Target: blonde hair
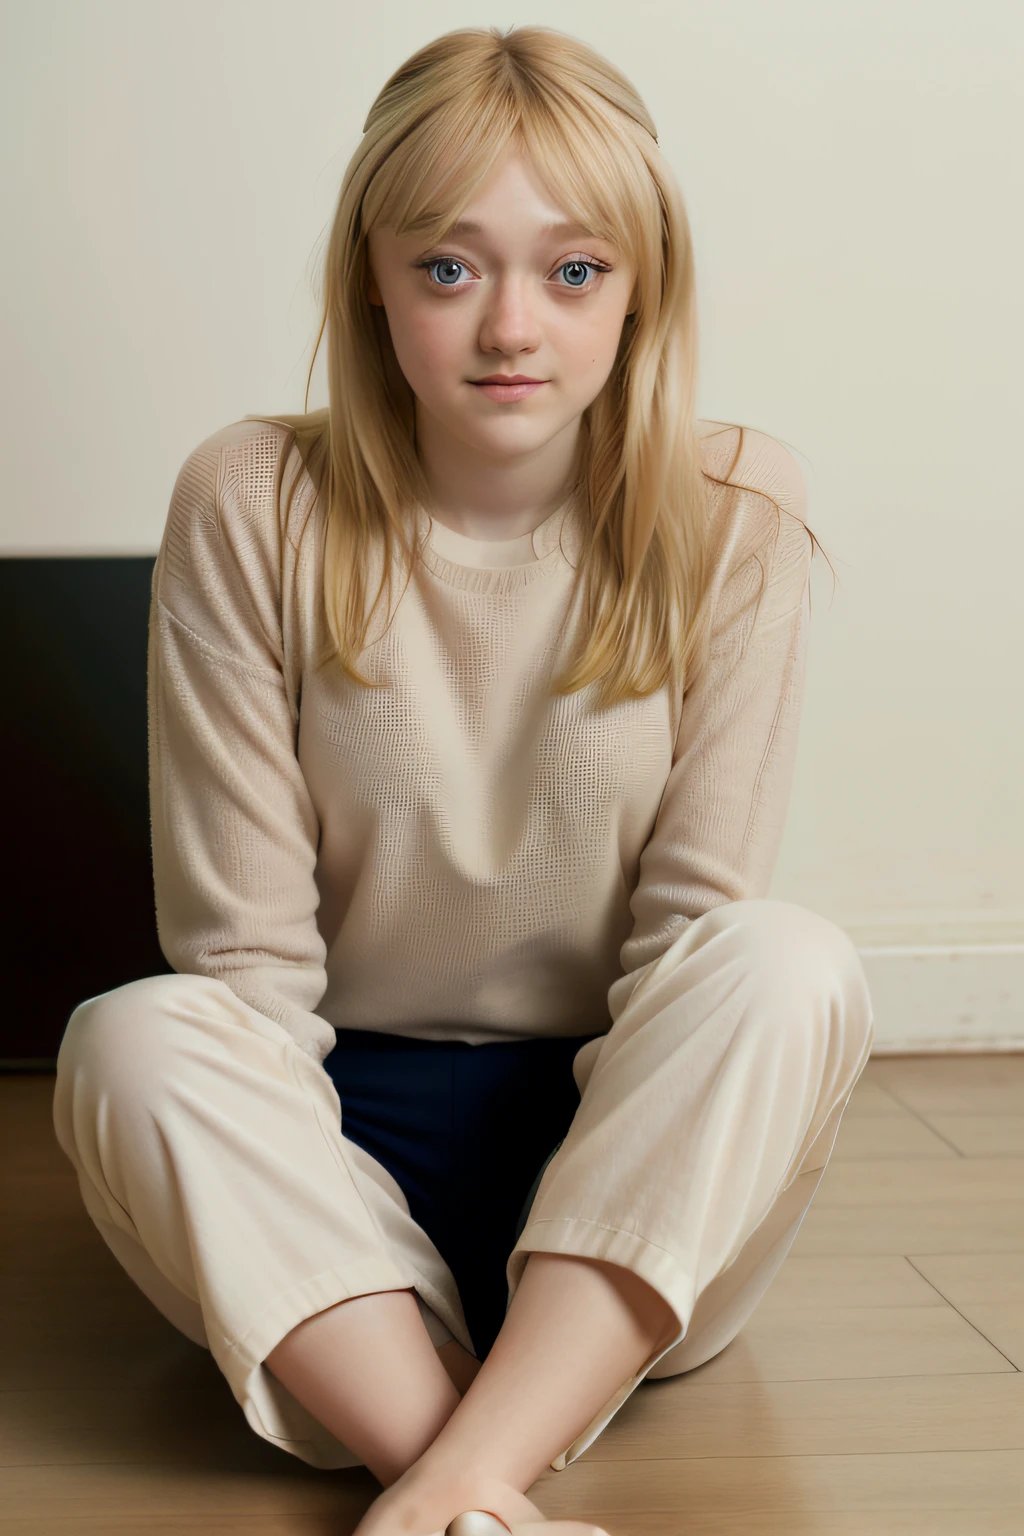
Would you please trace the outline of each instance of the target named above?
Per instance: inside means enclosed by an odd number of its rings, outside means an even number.
[[[406,534],[409,507],[430,499],[415,447],[414,396],[397,362],[383,308],[368,301],[368,233],[378,222],[438,244],[511,143],[520,150],[566,213],[626,251],[637,267],[635,310],[625,318],[615,363],[602,390],[582,415],[571,495],[582,512],[583,537],[575,581],[583,584],[582,646],[551,692],[564,695],[598,682],[597,708],[653,693],[670,680],[678,687],[708,640],[706,605],[710,578],[707,473],[702,467],[696,419],[697,324],[694,261],[688,220],[676,179],[658,147],[655,125],[631,83],[585,43],[547,27],[525,26],[503,32],[497,27],[452,30],[414,53],[385,83],[367,114],[362,138],[345,172],[326,252],[323,313],[309,374],[327,328],[329,407],[300,415],[248,417],[288,426],[324,509],[324,614],[332,642],[320,665],[335,659],[353,682],[374,687],[355,667],[386,584],[389,605],[395,542],[403,550],[407,587],[415,557]],[[383,572],[371,610],[367,610],[369,552],[375,542],[384,548]]]

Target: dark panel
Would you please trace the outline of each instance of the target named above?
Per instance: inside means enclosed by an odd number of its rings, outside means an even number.
[[[0,558],[0,621],[6,667],[3,674],[5,859],[7,989],[0,1021],[0,1060],[26,1064],[54,1059],[70,1012],[83,1000],[128,981],[171,971],[158,946],[154,912],[148,798],[146,663],[150,587],[155,557]]]

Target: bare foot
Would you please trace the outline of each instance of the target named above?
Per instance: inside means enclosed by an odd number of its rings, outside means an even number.
[[[462,1487],[430,1490],[419,1487],[406,1475],[380,1494],[353,1532],[353,1536],[443,1536],[446,1526],[460,1514],[470,1510],[480,1510],[494,1514],[509,1527],[514,1536],[609,1536],[608,1532],[589,1523],[563,1520],[549,1521],[533,1502],[511,1485],[492,1478],[468,1480]]]

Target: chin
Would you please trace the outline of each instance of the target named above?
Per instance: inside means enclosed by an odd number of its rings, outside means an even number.
[[[482,446],[496,458],[517,458],[543,449],[556,433],[553,432],[524,435],[514,438],[507,437],[499,441],[492,440]]]
[[[480,430],[480,421],[461,424],[456,433],[465,443],[476,451],[499,457],[514,457],[540,449],[556,435],[559,427],[541,428],[537,422],[507,423],[500,424],[507,430],[489,432]]]

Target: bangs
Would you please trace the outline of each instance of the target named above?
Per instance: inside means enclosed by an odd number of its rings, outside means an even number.
[[[626,253],[643,267],[650,232],[660,229],[660,204],[653,177],[626,120],[577,83],[571,97],[552,82],[520,79],[490,80],[429,112],[392,150],[371,181],[364,198],[364,230],[382,222],[401,235],[418,234],[431,244],[440,242],[460,218],[510,145],[518,149],[534,170],[554,203],[571,219]]]

